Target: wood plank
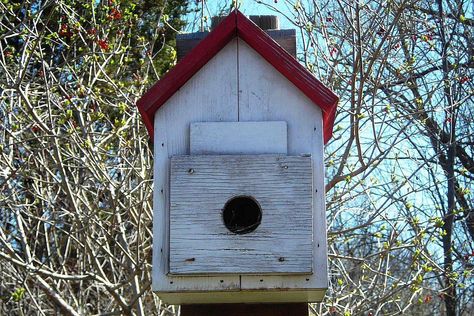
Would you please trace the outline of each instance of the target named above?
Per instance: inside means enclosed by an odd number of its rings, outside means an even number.
[[[286,122],[281,121],[277,122],[209,122],[191,123],[190,130],[190,154],[195,155],[226,154],[287,154],[287,129]]]
[[[204,39],[168,73],[138,100],[137,105],[149,134],[153,137],[153,128],[152,117],[159,108],[217,53],[230,41],[237,36],[245,41],[260,54],[309,98],[313,101],[314,105],[320,107],[323,111],[324,141],[326,142],[331,138],[338,97],[320,82],[305,68],[269,36],[241,13],[236,10],[227,17]]]
[[[244,291],[211,291],[195,292],[167,293],[163,292],[159,294],[160,299],[170,304],[208,304],[231,303],[239,303],[243,302],[248,303],[284,303],[307,302],[318,302],[323,299],[326,289],[305,289],[301,290],[295,289],[289,289],[269,290],[262,287],[260,290]]]
[[[224,315],[231,316],[308,316],[308,305],[305,303],[292,303],[290,304],[219,304],[197,305],[185,305],[181,306],[180,316],[222,316]]]
[[[310,99],[313,104],[317,104],[323,111],[324,141],[326,142],[331,138],[337,103],[339,99],[332,91],[318,80],[302,65],[292,56],[273,40],[269,40],[269,36],[264,31],[257,27],[240,12],[236,10],[237,20],[238,37],[242,39],[256,51],[281,74],[294,84],[294,86]]]
[[[311,157],[275,155],[215,155],[213,156],[178,156],[171,159],[170,224],[170,273],[179,275],[188,274],[226,274],[230,273],[245,274],[308,274],[312,272],[312,174]],[[227,201],[236,196],[249,196],[255,199],[261,208],[262,215],[260,225],[249,234],[234,234],[224,225],[222,211]]]
[[[273,121],[283,120],[287,121],[288,137],[288,155],[298,155],[305,152],[311,154],[313,161],[313,225],[314,229],[313,258],[313,274],[308,276],[266,276],[262,278],[258,276],[242,275],[242,289],[256,289],[264,287],[271,289],[307,289],[326,288],[328,283],[327,268],[327,249],[324,190],[323,137],[322,114],[320,109],[314,106],[311,100],[299,90],[247,44],[239,39],[239,87],[240,95],[239,118],[243,121]]]
[[[212,32],[192,50],[192,54],[187,54],[183,59],[162,78],[156,83],[138,100],[137,105],[143,120],[151,138],[154,138],[153,128],[154,128],[151,117],[156,114],[157,110],[163,105],[203,67],[213,59],[215,60],[218,53],[226,46],[235,47],[227,44],[235,39],[236,33],[236,16],[231,14]],[[210,87],[205,84],[208,78],[204,78],[203,91]]]
[[[153,261],[152,283],[153,290],[159,293],[186,291],[209,291],[216,290],[225,291],[240,290],[240,280],[239,275],[186,277],[168,276],[169,236],[169,168],[170,157],[176,155],[185,155],[189,153],[189,122],[204,121],[237,121],[238,117],[237,94],[237,44],[234,40],[225,47],[197,73],[156,112],[154,124],[155,128],[154,151],[154,178]]]

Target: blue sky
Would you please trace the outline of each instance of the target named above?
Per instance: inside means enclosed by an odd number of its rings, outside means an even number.
[[[280,0],[276,3],[272,0],[263,0],[262,3],[258,3],[254,0],[240,0],[240,5],[239,10],[246,15],[278,15],[281,29],[291,28],[295,28],[288,20],[278,14],[266,5],[274,6],[286,14],[290,14],[290,9],[287,5],[284,0]],[[206,7],[205,10],[205,16],[211,17],[219,13],[224,8],[228,13],[232,0],[205,0]],[[189,15],[189,21],[192,21],[197,15],[201,16],[201,12],[197,13],[194,12]],[[192,2],[191,8],[201,7],[201,3]],[[198,31],[195,29],[187,29],[186,32]]]

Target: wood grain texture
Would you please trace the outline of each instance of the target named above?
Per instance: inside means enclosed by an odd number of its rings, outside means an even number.
[[[154,203],[153,290],[157,292],[162,300],[171,304],[195,303],[268,302],[313,302],[322,300],[327,287],[327,254],[324,200],[323,173],[323,127],[321,110],[306,96],[291,83],[257,53],[241,40],[237,53],[236,39],[226,46],[183,85],[167,101],[158,107],[154,120],[155,136]],[[310,153],[313,157],[313,166],[314,210],[313,275],[229,275],[176,276],[168,275],[169,235],[168,227],[169,219],[169,157],[176,155],[189,155],[189,124],[193,122],[238,121],[240,116],[241,121],[288,121],[288,154],[295,155]],[[267,71],[269,76],[259,77],[257,72]],[[237,77],[240,82],[240,96],[237,97]],[[154,112],[146,114],[153,118]],[[272,80],[281,83],[272,85]],[[239,70],[237,63],[237,54],[239,58]],[[256,62],[258,58],[264,62]]]
[[[151,138],[154,136],[153,130],[154,128],[152,120],[157,110],[199,71],[204,66],[220,52],[220,50],[236,37],[236,14],[231,14],[221,22],[205,39],[201,41],[171,70],[148,90],[137,102],[137,106]],[[206,90],[210,87],[202,87]],[[206,83],[207,77],[204,81]]]
[[[308,305],[305,303],[291,303],[289,304],[219,304],[197,305],[185,305],[181,306],[180,316],[184,316],[260,316],[308,316]]]
[[[178,91],[169,99],[167,103],[156,112],[154,124],[155,128],[154,151],[154,178],[153,259],[153,266],[152,285],[154,291],[164,292],[230,290],[240,290],[240,280],[239,275],[216,276],[202,276],[190,278],[168,276],[169,240],[169,173],[170,157],[176,155],[189,155],[189,122],[218,121],[238,121],[237,90],[237,44],[235,39],[227,45]]]
[[[239,303],[243,302],[248,303],[274,303],[281,302],[285,303],[296,302],[318,302],[323,299],[326,289],[306,289],[302,290],[298,289],[263,289],[259,290],[227,291],[210,291],[195,292],[187,291],[179,293],[169,293],[163,292],[159,293],[160,299],[170,304],[207,304],[230,303]]]
[[[320,109],[313,106],[312,101],[299,90],[271,65],[262,58],[259,54],[243,41],[239,39],[239,89],[240,93],[239,118],[243,121],[273,121],[283,120],[287,121],[288,137],[288,155],[298,155],[304,153],[311,154],[313,161],[313,225],[314,229],[313,236],[313,274],[308,276],[266,276],[262,278],[255,276],[242,276],[242,289],[259,289],[304,288],[311,289],[327,287],[327,251],[324,188],[324,182],[322,114]]]
[[[171,161],[170,224],[170,274],[217,274],[221,273],[256,274],[310,274],[312,270],[312,176],[311,157],[303,157],[276,155],[220,155],[216,156],[174,156]],[[259,204],[262,211],[262,221],[255,231],[241,235],[230,232],[223,223],[222,210],[227,201],[236,196],[252,196]]]
[[[264,32],[237,10],[236,12],[237,18],[236,22],[238,31],[237,35],[256,51],[279,72],[291,82],[313,102],[313,104],[317,104],[321,109],[323,114],[324,140],[326,143],[332,136],[332,132],[335,115],[335,111],[338,101],[338,97],[328,88],[318,80],[302,65]]]
[[[213,122],[191,123],[190,130],[190,154],[195,155],[224,154],[287,154],[287,125],[283,120],[278,122]]]
[[[326,87],[268,35],[236,9],[227,17],[205,38],[170,71],[138,100],[137,105],[150,136],[153,137],[153,117],[158,109],[225,46],[235,37],[239,37],[254,49],[278,71],[290,81],[310,99],[314,106],[320,107],[323,111],[324,141],[327,142],[331,138],[338,98],[330,89]]]

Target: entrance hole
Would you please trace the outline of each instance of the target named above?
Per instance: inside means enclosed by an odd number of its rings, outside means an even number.
[[[236,234],[246,234],[252,232],[260,225],[262,218],[262,214],[261,207],[255,199],[249,196],[237,196],[227,201],[223,210],[223,218],[225,226],[232,232]]]

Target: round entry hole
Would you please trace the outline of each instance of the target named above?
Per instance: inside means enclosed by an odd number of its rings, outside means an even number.
[[[229,200],[225,205],[223,211],[223,218],[225,226],[232,232],[236,234],[246,234],[252,232],[261,224],[262,214],[260,206],[254,198],[247,196],[238,196]]]

